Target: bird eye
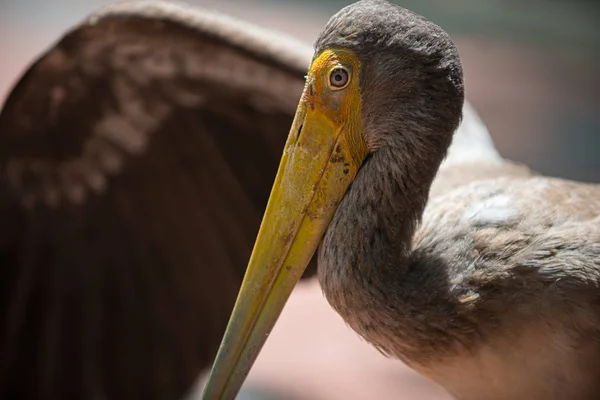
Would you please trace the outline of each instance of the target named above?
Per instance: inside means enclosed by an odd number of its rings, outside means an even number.
[[[337,67],[331,71],[330,76],[330,86],[334,89],[341,89],[346,87],[349,81],[349,73],[346,69],[341,67]]]

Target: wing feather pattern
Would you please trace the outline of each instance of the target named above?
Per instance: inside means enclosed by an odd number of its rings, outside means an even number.
[[[0,165],[3,171],[0,192],[0,261],[3,277],[0,290],[0,398],[28,399],[176,399],[183,395],[214,357],[244,272],[302,87],[312,49],[291,40],[215,13],[162,2],[142,1],[116,4],[103,9],[70,32],[29,68],[10,94],[0,114]]]

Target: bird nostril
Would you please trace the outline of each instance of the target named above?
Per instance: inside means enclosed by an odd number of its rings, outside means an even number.
[[[303,127],[303,124],[301,124],[298,130],[296,139],[298,140],[302,131]]]

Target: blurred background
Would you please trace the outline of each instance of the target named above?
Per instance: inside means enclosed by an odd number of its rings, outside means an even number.
[[[502,156],[525,163],[541,173],[573,179],[600,182],[600,78],[600,5],[593,1],[563,0],[395,0],[400,4],[427,17],[451,33],[461,51],[465,73],[467,96],[489,128]],[[295,292],[250,379],[261,383],[272,382],[274,368],[281,372],[276,381],[281,385],[296,386],[296,391],[313,400],[339,398],[341,384],[348,389],[350,395],[340,398],[369,399],[371,395],[362,382],[381,387],[380,398],[395,398],[399,385],[408,399],[448,399],[445,393],[394,361],[388,360],[353,335],[322,298],[318,286],[305,286]],[[91,12],[109,2],[101,0],[0,0],[0,105],[26,67],[67,30],[77,24]],[[186,2],[228,13],[245,20],[285,32],[311,43],[332,14],[351,1],[333,0],[190,0]],[[338,377],[314,376],[315,354],[303,351],[308,345],[321,350],[322,369],[336,369]],[[298,333],[302,321],[311,321],[311,329],[301,331],[303,346],[289,346],[289,338]],[[286,357],[293,359],[297,368],[288,363]],[[383,394],[387,386],[389,397]],[[304,372],[307,379],[299,379]]]
[[[452,34],[462,54],[468,97],[489,127],[501,154],[511,159],[524,162],[541,173],[580,180],[600,182],[600,158],[597,154],[600,144],[600,4],[590,0],[451,0],[395,0],[400,4],[427,17]],[[105,0],[0,0],[0,103],[28,64],[66,31],[92,11],[109,2]],[[193,0],[187,2],[226,12],[249,21],[285,32],[311,43],[332,13],[350,2],[342,0]]]

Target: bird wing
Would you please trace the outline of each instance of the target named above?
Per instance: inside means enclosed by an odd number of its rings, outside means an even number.
[[[579,307],[596,314],[587,320],[592,327],[600,316],[598,288],[600,284],[600,186],[541,176],[522,165],[502,158],[497,152],[487,129],[470,106],[465,104],[463,121],[454,136],[452,144],[431,188],[430,198],[413,242],[415,258],[424,257],[439,260],[443,266],[443,273],[452,278],[446,290],[471,313],[476,311],[486,315],[496,315],[491,311],[496,307],[502,307],[510,299],[516,305],[543,298],[547,307],[552,308],[558,305],[550,299],[569,305],[579,302]],[[504,291],[503,296],[496,297],[496,291]],[[520,285],[515,284],[515,279],[519,279]],[[508,294],[509,287],[515,292]],[[530,290],[522,290],[525,285]],[[550,293],[543,297],[540,293]]]
[[[600,371],[598,367],[600,311],[600,186],[539,176],[517,177],[511,175],[473,181],[437,197],[428,204],[413,243],[413,265],[428,265],[432,286],[428,290],[433,294],[424,302],[443,294],[451,305],[455,337],[475,350],[480,344],[493,351],[530,351],[528,359],[532,366],[547,364],[546,376],[556,377],[556,382],[573,379],[570,388],[576,389],[574,381],[595,382]],[[476,364],[482,374],[495,374],[493,364]],[[555,354],[552,362],[548,364],[549,353],[536,352],[530,347],[533,339],[540,350],[547,349]],[[582,373],[569,376],[565,372],[579,369]]]
[[[60,40],[28,69],[10,94],[0,114],[0,222],[0,263],[3,275],[0,290],[0,398],[50,398],[171,399],[181,397],[213,358],[225,327],[246,266],[303,84],[312,49],[291,39],[215,13],[152,0],[113,4],[94,14]]]

